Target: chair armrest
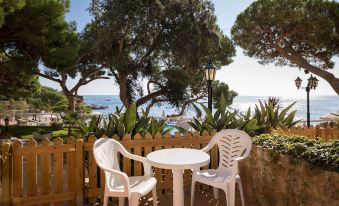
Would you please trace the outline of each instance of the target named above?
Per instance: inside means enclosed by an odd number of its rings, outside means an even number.
[[[205,147],[200,150],[207,153],[213,146],[209,143],[205,146]]]
[[[130,153],[126,150],[122,150],[124,151],[121,151],[122,155],[130,159],[132,159],[143,163],[144,171],[145,175],[147,176],[151,176],[152,170],[151,172],[151,167],[147,159],[147,158],[136,155]]]
[[[129,193],[130,191],[130,186],[129,179],[126,173],[119,171],[111,169],[106,168],[102,168],[104,171],[112,173],[115,175],[119,176],[122,181],[124,188],[125,192]],[[109,180],[110,182],[113,180]]]
[[[233,159],[237,162],[238,162],[245,159],[244,157],[240,157]]]

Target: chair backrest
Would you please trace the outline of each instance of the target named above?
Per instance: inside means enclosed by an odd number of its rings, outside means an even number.
[[[102,169],[112,169],[118,171],[120,171],[119,163],[118,158],[118,152],[119,152],[124,149],[122,145],[117,141],[113,139],[107,138],[101,138],[97,140],[96,140],[93,147],[93,151],[94,157],[98,166]],[[114,185],[118,185],[122,183],[122,180],[117,176],[116,178],[114,174],[113,174],[109,172],[105,171],[106,181],[106,186],[110,187],[114,187]]]
[[[246,133],[240,130],[234,129],[227,129],[219,132],[214,135],[210,142],[211,146],[217,144],[219,151],[219,165],[218,169],[225,170],[227,170],[234,165],[234,159],[237,158],[241,157],[246,158],[249,154],[251,150],[252,144],[252,142],[250,136]]]

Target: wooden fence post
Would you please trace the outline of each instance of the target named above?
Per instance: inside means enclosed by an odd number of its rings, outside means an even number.
[[[84,179],[84,144],[83,139],[78,139],[76,142],[76,173],[75,177],[76,183],[76,205],[83,205],[84,197],[84,186],[85,188]]]
[[[2,166],[1,170],[2,180],[2,193],[0,202],[2,206],[10,206],[11,204],[11,190],[12,186],[11,177],[11,152],[12,146],[11,142],[7,142],[2,145],[2,152],[1,156]]]

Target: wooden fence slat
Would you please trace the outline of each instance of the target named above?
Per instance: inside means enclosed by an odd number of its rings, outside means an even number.
[[[138,161],[134,161],[134,176],[141,176],[142,174],[142,163]],[[134,153],[135,155],[142,156],[142,148],[139,146],[134,148]],[[134,136],[134,140],[142,140],[142,136],[139,134],[137,134]]]
[[[144,148],[145,157],[150,153],[152,152],[152,145],[146,145]],[[145,136],[145,140],[152,140],[153,138],[151,134],[147,133]]]
[[[75,182],[74,180],[75,176],[74,169],[76,165],[76,161],[75,157],[76,153],[74,152],[68,152],[67,155],[67,191],[70,192],[74,192],[75,190]],[[67,144],[72,145],[74,148],[75,146],[75,139],[72,137],[71,137],[67,139]],[[75,198],[68,202],[68,205],[75,205]]]
[[[339,131],[335,126],[331,127],[315,126],[317,127],[311,126],[309,127],[311,128],[306,128],[308,127],[304,125],[303,127],[299,126],[298,127],[286,128],[275,130],[272,132],[279,133],[280,133],[288,135],[297,135],[306,137],[311,138],[316,138],[316,137],[324,139],[339,139]]]
[[[171,170],[164,169],[162,171],[163,187],[165,190],[164,189],[165,194],[169,189],[171,191],[173,186],[172,177],[173,175]],[[163,138],[166,141],[168,141],[174,138],[176,141],[180,141],[180,137],[179,137],[178,133],[175,133],[175,136],[173,137],[167,133]],[[170,145],[165,145],[164,147],[165,149],[172,148],[174,147]],[[156,134],[160,137],[161,135],[160,133]]]
[[[61,152],[57,152],[59,153],[54,153],[54,158],[53,163],[54,161],[53,168],[53,185],[54,193],[61,193],[63,190],[63,153]],[[54,142],[54,144],[57,148],[59,145],[63,145],[63,141],[61,138],[57,138]],[[57,202],[53,204],[57,206],[62,205],[60,202]]]
[[[2,145],[2,152],[1,156],[2,166],[1,170],[2,180],[2,192],[0,202],[2,206],[10,206],[11,204],[11,189],[12,191],[11,184],[11,178],[12,180],[11,173],[11,160],[10,156],[12,148],[12,146],[11,142],[7,142]]]
[[[76,167],[76,171],[75,169],[76,174],[75,178],[76,182],[76,205],[83,205],[83,193],[85,185],[84,182],[84,146],[83,139],[77,139],[76,144],[76,163],[77,161]]]
[[[157,193],[158,195],[162,194],[162,189],[164,186],[164,182],[162,176],[162,169],[158,168],[155,168],[155,176],[157,180]],[[162,139],[162,135],[158,135],[158,134],[153,137],[154,140],[158,139]],[[162,149],[162,145],[158,144],[160,145],[155,146],[155,151],[158,150]],[[146,133],[146,135],[150,135],[152,134]]]
[[[129,158],[123,157],[123,172],[124,172],[129,176],[131,176],[131,160]],[[131,138],[129,134],[125,134],[127,135],[123,135],[125,136],[123,137],[122,142],[127,142],[131,141]],[[130,148],[127,147],[126,150],[129,152],[131,152]]]
[[[37,192],[37,155],[35,154],[31,154],[27,156],[27,184],[28,188],[27,192],[27,196],[36,196]],[[33,139],[32,139],[27,142],[27,147],[30,147],[35,148],[37,145],[36,141]]]
[[[41,155],[41,193],[42,195],[46,195],[50,194],[50,187],[51,181],[50,177],[51,171],[51,163],[50,154],[44,154],[46,155]],[[48,147],[51,143],[49,139],[45,138],[44,138],[41,144],[41,147]],[[47,203],[43,205],[50,205]]]
[[[21,156],[13,156],[13,177],[16,177],[14,178],[13,179],[13,197],[19,197],[23,196],[23,157]],[[18,149],[22,148],[23,145],[21,141],[17,140],[13,142],[12,151]]]
[[[93,150],[92,150],[88,152],[88,171],[89,183],[89,187],[90,189],[94,189],[97,188],[97,165],[94,158]],[[94,136],[90,136],[88,140],[88,143],[94,144],[95,140],[96,142],[96,137]],[[89,203],[92,204],[96,202],[96,198],[95,197],[89,199]]]

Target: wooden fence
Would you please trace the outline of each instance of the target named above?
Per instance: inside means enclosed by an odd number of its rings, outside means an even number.
[[[315,126],[317,127],[312,126],[311,125],[309,129],[307,126],[300,127],[299,125],[299,127],[285,128],[277,130],[274,130],[273,132],[291,135],[298,135],[307,137],[311,138],[315,138],[330,139],[339,139],[339,128],[335,127],[337,126],[329,127],[325,127]]]
[[[24,145],[19,141],[8,142],[2,145],[2,155],[3,159],[1,176],[2,180],[2,186],[1,205],[47,205],[51,204],[58,205],[83,205],[84,201],[90,203],[94,203],[102,196],[104,187],[104,174],[97,166],[95,162],[92,150],[96,138],[92,136],[85,142],[81,139],[77,139],[71,138],[64,142],[59,138],[52,142],[45,138],[39,145],[32,139]],[[164,135],[158,134],[154,136],[147,134],[143,137],[139,134],[135,135],[132,139],[129,135],[125,135],[120,141],[126,148],[130,152],[137,155],[144,156],[153,151],[165,148],[182,147],[194,148],[199,149],[205,146],[210,140],[210,136],[207,132],[201,135],[197,133],[192,134],[188,133],[181,136],[177,134],[173,136],[169,134]],[[172,189],[172,174],[170,170],[159,169],[155,168],[155,176],[158,182],[157,185],[158,194],[165,193]],[[122,157],[120,157],[121,169],[129,175],[142,175],[142,164],[138,162]],[[217,149],[216,147],[211,150],[211,161],[209,167],[215,168],[217,165]],[[189,170],[186,170],[184,176],[184,184],[187,189],[191,181],[191,175]],[[120,140],[118,136],[111,137]]]

